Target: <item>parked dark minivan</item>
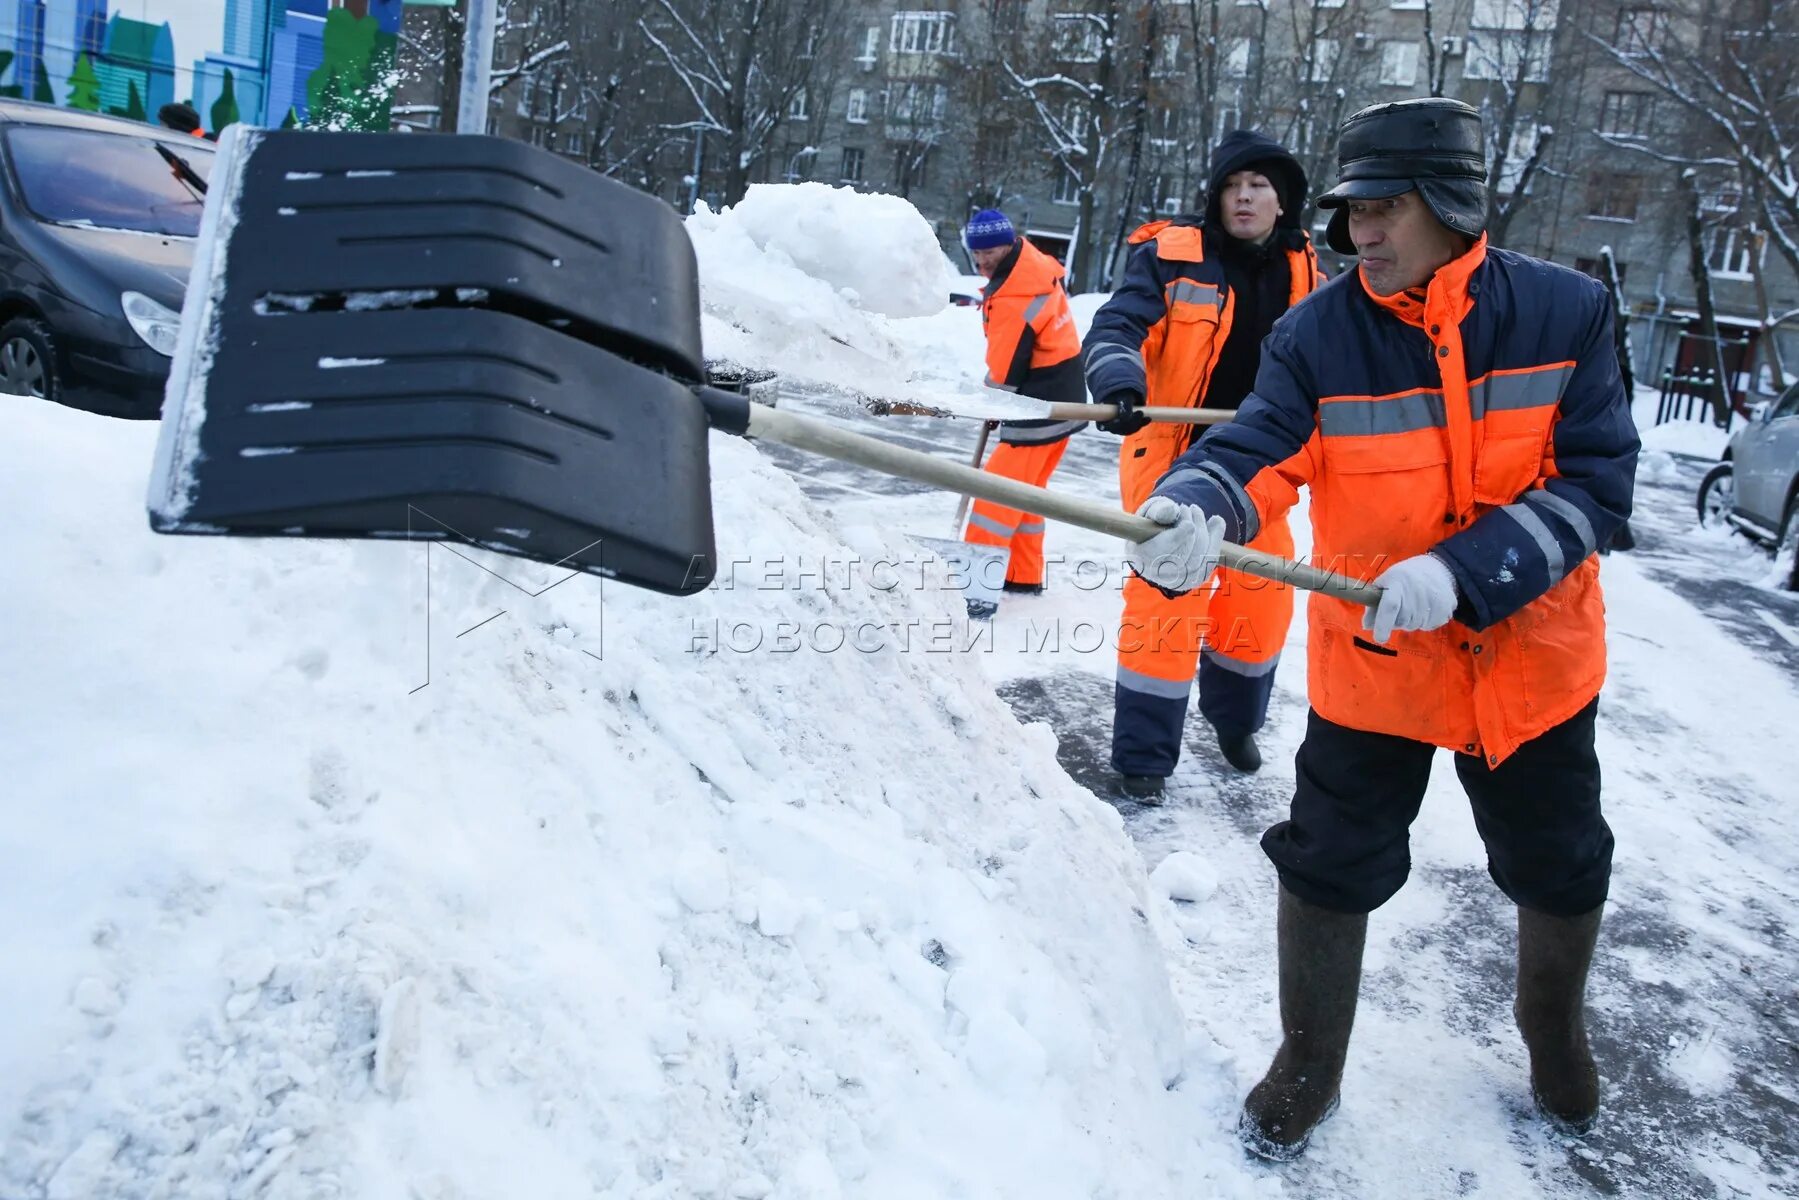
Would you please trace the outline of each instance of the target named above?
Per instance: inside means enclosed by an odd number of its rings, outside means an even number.
[[[158,417],[215,147],[202,140],[143,123],[15,100],[0,100],[0,392],[42,398],[119,417]]]

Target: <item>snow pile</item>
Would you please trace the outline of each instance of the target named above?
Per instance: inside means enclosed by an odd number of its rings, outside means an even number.
[[[931,652],[969,634],[959,604],[900,542],[870,528],[834,529],[747,443],[714,439],[721,582],[681,601],[519,562],[395,544],[159,538],[146,531],[142,497],[155,429],[18,404],[0,436],[0,545],[16,579],[0,596],[6,650],[0,871],[0,1194],[10,1198],[409,1197],[1025,1198],[1261,1194],[1227,1139],[1235,1078],[1209,1044],[1186,1050],[1165,967],[1170,905],[1151,893],[1117,816],[1058,769],[1048,728],[1020,726],[983,680],[976,656]]]
[[[945,259],[930,225],[910,202],[900,197],[808,182],[795,185],[752,185],[741,202],[717,215],[719,224],[735,227],[775,262],[785,261],[811,277],[827,282],[863,311],[899,318],[931,315],[946,306],[949,287]]]
[[[978,310],[947,306],[954,278],[925,218],[905,199],[812,184],[753,186],[742,203],[716,213],[703,207],[685,221],[700,267],[704,346],[708,358],[890,397],[944,382],[977,384],[985,370]]]

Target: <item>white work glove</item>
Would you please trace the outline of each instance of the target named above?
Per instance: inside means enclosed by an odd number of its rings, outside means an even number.
[[[1374,641],[1385,644],[1394,630],[1419,631],[1435,630],[1448,622],[1457,604],[1458,594],[1454,578],[1447,565],[1433,555],[1427,553],[1403,560],[1381,573],[1373,582],[1384,591],[1377,607],[1364,610],[1363,629],[1372,631]]]
[[[1197,505],[1181,505],[1169,497],[1153,496],[1137,510],[1137,515],[1168,527],[1144,542],[1129,544],[1126,558],[1138,574],[1151,583],[1168,591],[1178,593],[1188,592],[1204,584],[1216,568],[1224,539],[1225,522],[1222,517],[1210,517]]]

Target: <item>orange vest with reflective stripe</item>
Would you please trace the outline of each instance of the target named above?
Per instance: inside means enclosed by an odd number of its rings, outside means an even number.
[[[1203,228],[1158,221],[1141,226],[1128,239],[1134,246],[1154,239],[1159,260],[1175,265],[1175,277],[1164,288],[1165,315],[1152,325],[1141,347],[1147,381],[1147,406],[1202,407],[1208,383],[1230,333],[1235,313],[1235,297],[1226,285],[1222,262],[1206,258]],[[1120,450],[1121,497],[1124,510],[1135,513],[1173,462],[1189,446],[1198,427],[1154,421],[1139,432],[1122,439]],[[1302,249],[1287,251],[1290,280],[1289,308],[1306,297],[1323,282],[1309,238]]]
[[[1430,372],[1439,383],[1381,395],[1332,394],[1327,384],[1317,398],[1317,427],[1299,453],[1248,482],[1247,496],[1263,514],[1284,511],[1302,484],[1310,487],[1315,562],[1369,580],[1387,566],[1429,550],[1499,506],[1528,511],[1521,499],[1558,474],[1552,435],[1560,401],[1577,362],[1560,356],[1492,368],[1470,379],[1461,326],[1475,306],[1469,282],[1486,257],[1485,237],[1469,253],[1440,269],[1425,290],[1380,297],[1359,277],[1342,285],[1362,288],[1383,314],[1423,331],[1432,348]],[[1309,601],[1308,696],[1319,714],[1340,725],[1432,743],[1499,764],[1522,744],[1579,712],[1599,690],[1605,676],[1604,608],[1596,558],[1590,553],[1563,578],[1516,613],[1478,632],[1454,620],[1436,631],[1396,633],[1384,647],[1367,640],[1360,606],[1317,593]],[[1554,312],[1520,312],[1520,321],[1554,323]]]
[[[982,299],[982,319],[987,342],[986,360],[990,384],[1018,387],[1020,381],[1009,379],[1021,340],[1028,328],[1033,336],[1028,368],[1035,372],[1079,357],[1080,345],[1063,283],[1064,267],[1053,258],[1022,238],[1017,258],[996,289],[990,284]]]

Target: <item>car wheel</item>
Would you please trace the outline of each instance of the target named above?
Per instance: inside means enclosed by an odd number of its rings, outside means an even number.
[[[61,389],[57,370],[54,338],[47,324],[35,318],[20,317],[7,322],[0,330],[0,392],[54,401],[60,401]]]
[[[1728,517],[1734,506],[1734,477],[1732,463],[1724,462],[1713,467],[1705,476],[1698,491],[1697,502],[1698,519],[1701,527],[1731,529]]]
[[[1777,563],[1787,569],[1786,586],[1788,590],[1799,591],[1799,495],[1795,495],[1788,503],[1781,534],[1776,546],[1775,558]]]

